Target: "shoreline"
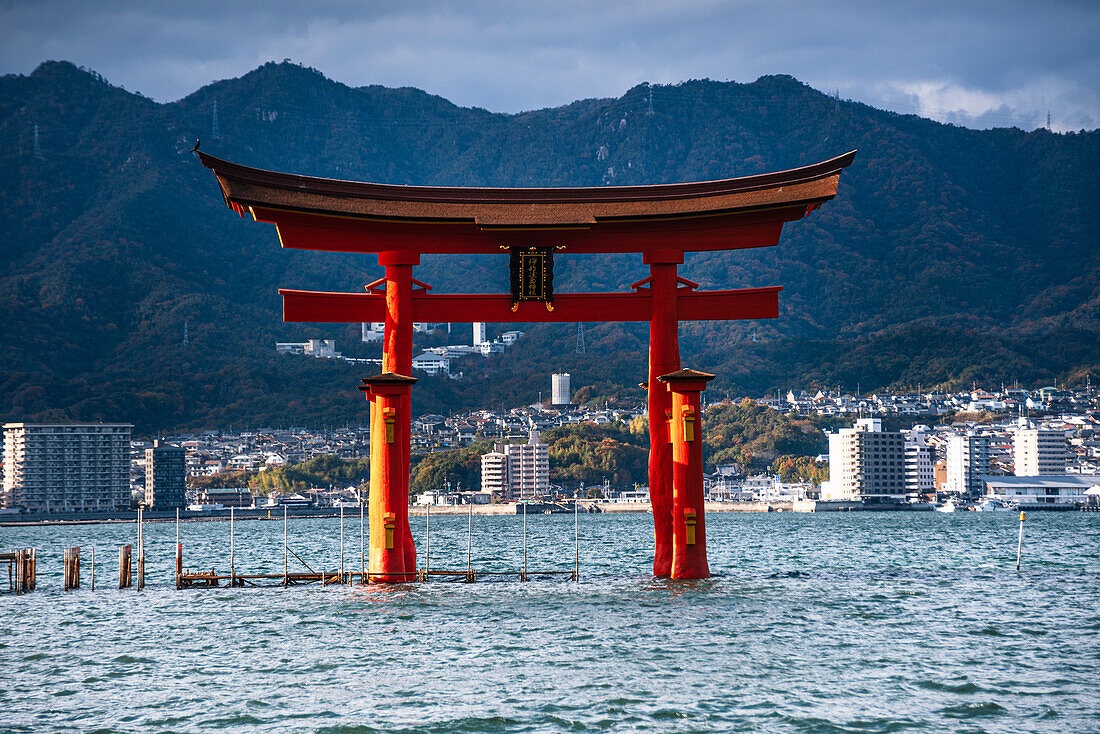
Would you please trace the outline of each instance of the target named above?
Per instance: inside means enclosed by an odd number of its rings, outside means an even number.
[[[822,502],[813,500],[788,502],[707,502],[704,510],[709,513],[741,512],[746,513],[795,512],[802,513],[839,512],[926,511],[932,508],[901,505],[864,505],[854,502]],[[137,522],[137,511],[92,513],[60,513],[56,515],[0,516],[0,527],[19,527],[118,524],[132,524]],[[432,516],[514,516],[523,514],[519,504],[496,504],[492,505],[463,505],[431,506]],[[652,514],[649,502],[614,502],[580,501],[580,511],[586,514]],[[241,508],[234,510],[234,519],[240,521],[248,520],[275,521],[282,519],[282,508]],[[182,511],[178,519],[182,523],[209,522],[227,522],[230,518],[230,509],[200,512]],[[287,517],[295,519],[340,517],[340,507],[323,508],[287,508]],[[573,514],[572,505],[563,503],[528,503],[527,514]],[[174,511],[146,511],[142,523],[175,523],[177,518]],[[409,506],[409,517],[423,517],[428,514],[428,506]],[[359,516],[358,507],[344,508],[346,518]]]

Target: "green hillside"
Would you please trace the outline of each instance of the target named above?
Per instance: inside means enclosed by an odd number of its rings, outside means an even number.
[[[371,257],[281,250],[273,228],[240,219],[225,209],[213,177],[189,152],[198,137],[204,151],[245,164],[316,175],[409,184],[546,186],[656,183],[729,177],[798,166],[859,148],[835,201],[786,229],[778,249],[691,255],[682,273],[708,287],[783,285],[780,319],[761,323],[683,324],[684,362],[720,374],[712,389],[733,396],[815,384],[867,389],[993,381],[1073,380],[1100,366],[1100,225],[1097,220],[1100,132],[975,131],[831,99],[787,76],[764,77],[750,84],[697,81],[630,89],[621,97],[511,115],[464,108],[414,89],[350,88],[297,65],[269,63],[238,79],[216,82],[175,103],[157,104],[66,63],[49,61],[30,75],[0,77],[0,312],[0,414],[6,419],[132,420],[141,432],[184,427],[272,424],[320,425],[364,420],[366,405],[355,386],[364,371],[349,364],[275,355],[272,342],[334,336],[345,354],[370,357],[373,348],[358,341],[358,326],[282,324],[277,287],[356,291],[379,274]],[[578,386],[599,381],[632,387],[645,375],[645,327],[609,323],[587,328],[587,354],[574,354],[575,329],[568,325],[531,326],[519,349],[465,365],[466,381],[424,378],[415,392],[418,412],[533,401],[553,370],[569,370]],[[556,262],[557,290],[622,290],[646,273],[636,256],[562,257]],[[441,291],[507,289],[504,258],[427,258],[415,274]]]

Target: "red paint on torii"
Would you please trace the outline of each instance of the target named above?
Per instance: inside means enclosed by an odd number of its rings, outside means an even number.
[[[382,581],[407,581],[415,571],[415,551],[407,518],[413,322],[470,321],[500,323],[601,321],[650,321],[648,396],[651,443],[649,473],[655,532],[654,573],[679,578],[707,577],[702,491],[701,416],[697,398],[709,375],[680,370],[677,329],[679,321],[775,318],[778,314],[778,287],[701,292],[676,274],[686,252],[776,246],[784,223],[797,220],[836,195],[841,170],[851,164],[855,152],[790,171],[716,181],[627,187],[520,189],[398,186],[300,176],[246,167],[199,153],[202,164],[215,172],[228,207],[276,226],[283,247],[344,252],[376,253],[385,272],[383,291],[353,294],[282,290],[285,322],[385,322],[382,375],[364,380],[361,386],[371,402],[371,576]],[[555,247],[564,254],[640,253],[651,274],[630,293],[555,294],[553,311],[538,301],[515,304],[509,294],[433,294],[411,275],[422,254],[488,254],[512,247]]]

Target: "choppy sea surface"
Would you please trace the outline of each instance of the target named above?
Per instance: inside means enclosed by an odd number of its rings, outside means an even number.
[[[196,732],[201,731],[358,732],[728,731],[769,732],[1100,732],[1100,513],[1030,513],[1026,522],[1022,571],[1014,571],[1018,518],[1014,513],[709,514],[708,541],[712,580],[676,583],[650,577],[652,527],[649,515],[580,516],[580,580],[517,581],[522,559],[521,517],[473,517],[472,565],[483,573],[477,583],[176,590],[172,584],[175,524],[146,525],[147,589],[117,590],[117,546],[137,540],[134,525],[0,528],[0,548],[38,547],[38,591],[24,595],[0,594],[0,731]],[[542,515],[528,517],[528,568],[569,570],[574,560],[574,517]],[[236,571],[282,573],[283,522],[246,521],[235,524]],[[290,520],[290,545],[313,569],[339,567],[339,519]],[[184,523],[185,566],[228,571],[229,523]],[[431,518],[431,567],[465,569],[468,529],[466,517]],[[82,589],[62,592],[62,550],[82,545]],[[359,570],[359,517],[348,515],[344,530],[345,568]],[[90,590],[90,547],[97,551],[96,590]],[[424,518],[412,519],[423,560]]]

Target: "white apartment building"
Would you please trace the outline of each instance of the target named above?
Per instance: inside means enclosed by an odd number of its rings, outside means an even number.
[[[905,455],[904,436],[899,432],[883,431],[880,418],[859,419],[853,428],[843,429],[829,436],[830,482],[827,490],[823,487],[822,500],[858,500],[868,502],[904,502],[906,491]]]
[[[474,346],[477,346],[488,342],[487,337],[486,323],[482,322],[474,322],[472,325],[472,342]]]
[[[570,373],[554,373],[552,376],[552,405],[568,405],[571,401],[571,377]]]
[[[927,443],[928,436],[927,432],[914,429],[910,431],[903,431],[905,438],[905,480],[907,493],[920,494],[931,493],[934,489],[934,448]]]
[[[501,450],[488,453],[481,457],[481,488],[483,492],[488,492],[503,499],[508,496],[508,455]]]
[[[507,444],[482,457],[482,491],[494,492],[504,499],[513,500],[526,500],[547,496],[549,492],[549,446],[541,442],[537,431],[531,430],[528,444]]]
[[[1013,443],[1014,451],[1014,474],[1018,477],[1031,477],[1045,475],[1065,475],[1068,455],[1066,435],[1063,431],[1041,429],[1030,427],[1021,427],[1015,434]]]
[[[414,370],[419,370],[431,375],[450,373],[450,359],[433,352],[425,352],[412,359],[412,366]]]
[[[369,323],[362,323],[361,328],[363,342],[379,342],[383,340],[384,336],[384,322],[371,322]]]
[[[275,343],[277,353],[283,353],[310,356],[317,358],[334,358],[341,355],[336,350],[336,341],[332,339],[310,339],[306,342],[288,343]]]
[[[946,474],[946,493],[976,497],[983,493],[982,477],[989,474],[990,460],[990,442],[988,436],[968,432],[964,435],[951,435],[947,439]]]
[[[5,508],[21,508],[30,512],[60,512],[128,509],[130,505],[130,452],[131,424],[49,424],[9,423],[4,425],[4,477],[0,505]]]

